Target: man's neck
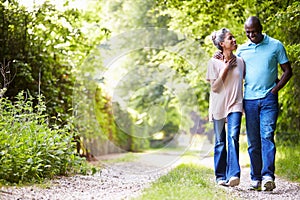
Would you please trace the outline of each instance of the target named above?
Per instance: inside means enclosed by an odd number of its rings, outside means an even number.
[[[256,44],[258,44],[262,42],[264,38],[264,36],[265,35],[261,34],[260,39]]]

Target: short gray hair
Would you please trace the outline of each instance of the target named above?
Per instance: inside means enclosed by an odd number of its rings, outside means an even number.
[[[222,42],[224,42],[225,37],[226,33],[230,32],[229,29],[225,28],[223,28],[217,31],[214,31],[212,34],[212,40],[214,44],[219,50],[223,51],[223,49],[220,44]]]

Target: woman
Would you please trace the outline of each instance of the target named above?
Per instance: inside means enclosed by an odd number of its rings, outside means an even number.
[[[207,79],[211,84],[209,113],[209,117],[210,121],[213,121],[215,136],[214,159],[214,163],[216,180],[218,185],[234,187],[239,184],[240,180],[239,151],[239,140],[241,120],[243,108],[242,101],[243,103],[243,98],[242,94],[244,70],[245,66],[243,60],[237,57],[232,52],[238,48],[234,37],[227,28],[222,28],[222,29],[213,33],[212,38],[214,44],[220,51],[221,56],[217,57],[211,58],[208,64]],[[226,134],[225,123],[227,123],[227,128],[228,152],[226,148]]]

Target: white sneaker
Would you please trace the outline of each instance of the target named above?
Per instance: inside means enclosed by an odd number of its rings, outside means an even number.
[[[231,177],[228,182],[227,185],[231,187],[233,187],[239,185],[240,181],[240,178],[238,177]]]
[[[227,186],[226,181],[224,180],[218,180],[217,183],[218,185],[223,186]]]
[[[256,180],[252,180],[250,184],[249,190],[252,190],[261,191],[261,181]]]
[[[262,184],[263,182],[262,186],[263,184],[264,191],[274,191],[272,190],[276,188],[276,187],[275,183],[271,177],[266,177],[268,178],[263,179]]]

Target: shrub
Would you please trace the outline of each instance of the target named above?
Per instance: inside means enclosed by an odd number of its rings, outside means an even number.
[[[76,155],[75,146],[72,135],[69,133],[68,126],[62,127],[55,126],[51,127],[47,124],[48,116],[43,113],[45,113],[46,107],[41,95],[37,100],[37,105],[34,106],[35,99],[23,92],[19,92],[17,99],[14,104],[9,100],[5,98],[0,98],[0,179],[5,182],[15,183],[34,182],[39,181],[45,178],[50,178],[56,175],[65,175],[73,171],[82,164],[82,159]]]

